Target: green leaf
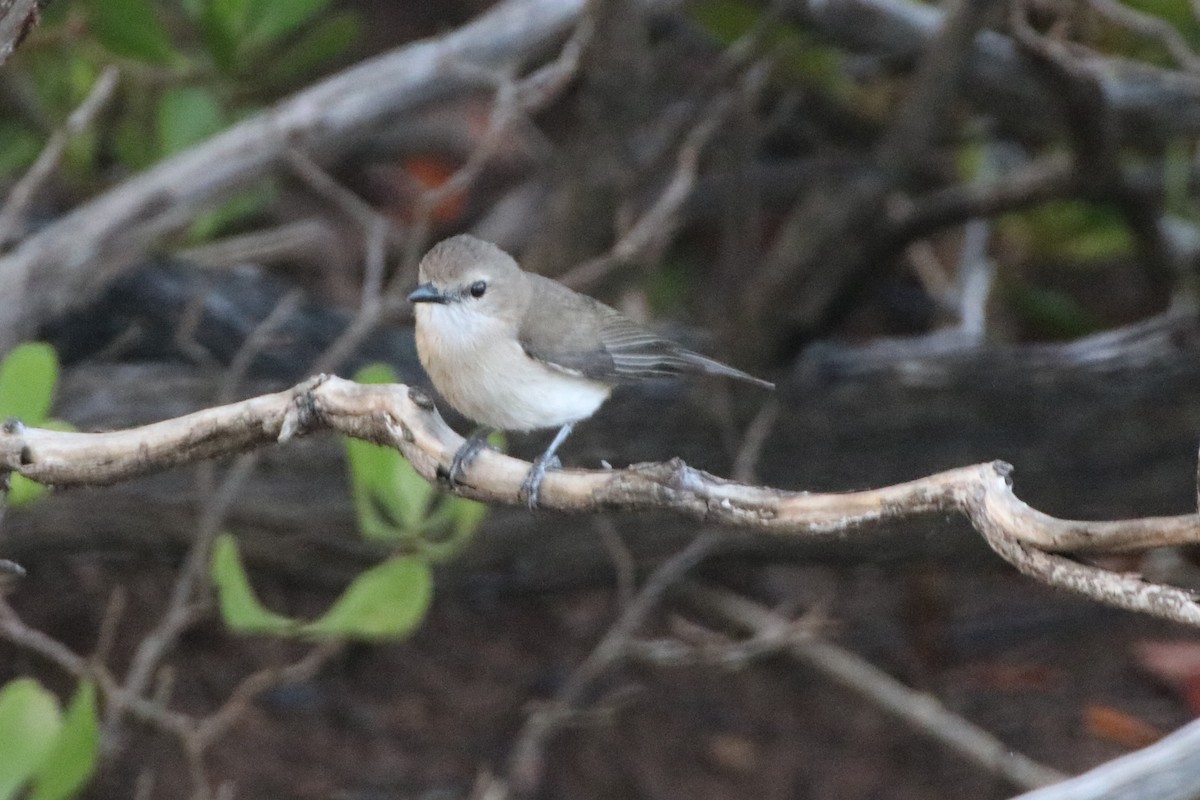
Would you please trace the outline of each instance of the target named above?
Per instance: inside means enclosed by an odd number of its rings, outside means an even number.
[[[451,560],[458,555],[473,538],[489,510],[486,504],[457,496],[447,496],[432,514],[425,520],[424,533],[418,544],[420,554],[433,564]],[[443,534],[442,538],[437,537],[438,533]]]
[[[1017,235],[1024,239],[1034,255],[1050,261],[1075,262],[1121,257],[1134,252],[1134,240],[1122,213],[1113,205],[1070,200],[1045,203],[1029,211],[1004,217],[1004,226],[1010,230],[1017,227]]]
[[[209,6],[215,21],[236,39],[243,39],[248,29],[255,0],[209,0]]]
[[[236,30],[232,30],[228,27],[229,21],[226,15],[236,16],[236,13],[227,9],[217,0],[194,0],[188,5],[195,8],[195,15],[199,22],[203,40],[214,63],[220,70],[227,73],[233,71],[237,64],[240,35]]]
[[[157,117],[157,130],[162,155],[169,155],[183,150],[213,135],[224,127],[223,114],[220,104],[210,88],[198,87],[176,87],[163,92],[159,102]]]
[[[157,137],[148,124],[142,124],[143,120],[130,116],[116,120],[112,130],[112,145],[115,156],[122,166],[131,171],[140,171],[156,161],[159,147]]]
[[[94,771],[98,757],[100,736],[94,685],[88,680],[80,684],[66,712],[61,730],[52,749],[37,771],[30,800],[65,800],[75,795],[86,783]]]
[[[198,215],[189,228],[187,237],[192,241],[203,241],[212,237],[241,221],[258,213],[264,208],[273,203],[277,193],[273,181],[267,180],[230,196],[223,204],[212,210]]]
[[[400,476],[405,468],[412,469],[395,450],[363,441],[346,438],[345,443],[351,478],[351,488],[360,530],[365,539],[386,542],[400,541],[420,525],[431,488],[422,480],[425,487],[416,491],[415,497],[401,491],[398,487],[403,480]]]
[[[432,572],[427,562],[417,557],[407,556],[393,558],[365,572],[355,579],[330,610],[318,620],[304,626],[302,630],[306,635],[341,637],[371,640],[396,638],[408,634],[423,620],[431,602],[433,587]]]
[[[242,633],[293,633],[298,623],[287,617],[273,612],[263,607],[253,592],[241,561],[236,541],[230,534],[223,534],[215,540],[212,561],[211,577],[217,590],[222,618],[232,630]]]
[[[271,43],[292,32],[311,20],[329,5],[329,0],[251,0],[250,19],[248,34],[248,38],[261,43]]]
[[[25,169],[34,161],[41,149],[41,139],[33,130],[22,124],[10,121],[0,121],[0,175],[9,175]]]
[[[761,10],[746,2],[739,2],[735,0],[708,0],[691,4],[689,13],[694,21],[723,45],[730,45],[750,30],[759,18]]]
[[[414,536],[422,529],[434,489],[395,449],[345,437],[353,495],[361,534],[367,539],[395,543]],[[392,368],[382,364],[373,364],[360,369],[354,377],[357,382],[368,384],[388,384],[397,382]]]
[[[1040,335],[1058,338],[1075,338],[1098,330],[1101,326],[1100,320],[1086,310],[1072,297],[1060,291],[1033,286],[1026,283],[1014,283],[1004,286],[1003,295],[1010,308],[1023,319],[1025,325],[1034,328]]]
[[[267,86],[289,85],[308,77],[321,65],[346,51],[357,38],[360,26],[358,16],[353,12],[344,12],[331,15],[315,25],[268,60],[263,82]]]
[[[15,416],[27,425],[39,425],[46,417],[53,401],[54,391],[58,376],[58,365],[56,353],[50,345],[43,343],[24,343],[13,349],[0,365],[0,420]]]
[[[62,726],[61,711],[57,698],[32,678],[22,678],[11,681],[0,690],[0,800],[10,800],[35,773],[51,752]]]
[[[10,485],[7,502],[10,506],[15,507],[26,505],[38,499],[48,493],[49,488],[23,476],[15,473],[10,475]]]
[[[397,380],[394,370],[385,363],[372,363],[361,367],[352,379],[358,383],[373,385],[395,384]]]
[[[87,0],[86,7],[90,29],[99,41],[114,54],[151,63],[164,63],[171,57],[174,51],[167,33],[157,16],[150,0]]]

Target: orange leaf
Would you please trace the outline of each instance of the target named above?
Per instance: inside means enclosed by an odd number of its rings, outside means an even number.
[[[1110,706],[1091,704],[1085,708],[1084,715],[1085,727],[1090,735],[1111,741],[1129,749],[1139,749],[1155,742],[1163,736],[1163,732],[1146,722]]]

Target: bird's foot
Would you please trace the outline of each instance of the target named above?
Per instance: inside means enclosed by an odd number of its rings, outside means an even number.
[[[465,441],[456,452],[452,460],[447,476],[447,481],[452,488],[462,484],[466,469],[484,448],[488,447],[486,435],[480,436],[472,436]]]
[[[520,497],[525,500],[530,511],[536,511],[539,499],[540,486],[547,471],[561,468],[561,463],[557,456],[552,456],[548,459],[540,457],[535,460],[532,467],[523,482],[520,491]]]

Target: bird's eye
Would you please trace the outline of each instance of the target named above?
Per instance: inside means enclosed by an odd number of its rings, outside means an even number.
[[[475,282],[469,287],[469,291],[472,297],[479,298],[485,294],[487,287],[487,285],[485,281],[480,280]]]

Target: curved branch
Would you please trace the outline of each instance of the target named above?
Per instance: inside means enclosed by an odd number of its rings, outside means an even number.
[[[1018,499],[1011,489],[1011,466],[999,461],[963,467],[883,488],[845,493],[803,493],[746,485],[718,478],[675,459],[668,462],[637,464],[623,470],[565,470],[549,472],[542,487],[541,506],[559,511],[667,510],[711,523],[787,536],[842,537],[866,527],[920,515],[955,511],[964,514],[998,554],[1035,579],[1084,594],[1103,603],[1200,626],[1200,607],[1188,592],[1077,563],[1050,552],[1080,551],[1105,552],[1200,541],[1200,518],[1196,515],[1103,522],[1061,520],[1037,511]],[[329,431],[398,448],[427,481],[442,481],[463,439],[444,423],[430,399],[420,390],[403,385],[362,385],[334,377],[318,376],[287,390],[132,429],[97,434],[30,429],[11,419],[0,431],[0,471],[15,471],[41,483],[62,486],[112,483],[204,459],[242,452],[310,433]],[[490,503],[517,504],[529,463],[487,450],[473,462],[456,493]]]

